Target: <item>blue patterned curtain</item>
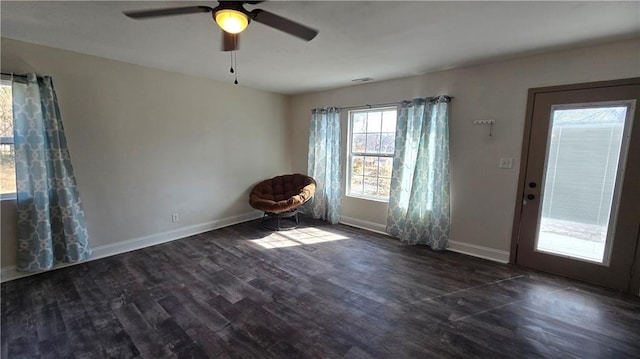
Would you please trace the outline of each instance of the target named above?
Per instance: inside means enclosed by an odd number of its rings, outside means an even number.
[[[401,104],[397,122],[395,147],[386,232],[408,244],[425,244],[436,250],[443,250],[447,248],[450,228],[450,203],[448,109],[449,97],[443,96],[435,98],[416,99],[411,102],[406,101]]]
[[[17,79],[12,80],[14,123],[14,137],[16,162],[18,222],[18,270],[32,272],[50,269],[57,261],[74,262],[84,260],[90,257],[91,251],[88,245],[88,238],[83,208],[79,196],[67,146],[55,91],[50,77],[39,77],[34,74],[28,74],[25,79]]]
[[[340,140],[340,114],[338,108],[329,108],[325,109],[313,109],[310,130],[308,158],[308,175],[314,178],[317,183],[316,192],[312,200],[308,202],[306,209],[314,218],[328,221],[334,225],[340,221],[341,203],[341,195],[342,187],[341,183]]]

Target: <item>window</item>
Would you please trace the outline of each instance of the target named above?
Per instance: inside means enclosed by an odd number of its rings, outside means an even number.
[[[347,196],[384,201],[388,201],[389,197],[394,148],[395,148],[395,133],[397,114],[397,108],[393,107],[349,111],[349,139],[347,181]]]
[[[12,94],[11,82],[2,80],[0,83],[0,196],[5,197],[12,195],[16,193],[15,168],[15,153],[14,148],[13,125]]]

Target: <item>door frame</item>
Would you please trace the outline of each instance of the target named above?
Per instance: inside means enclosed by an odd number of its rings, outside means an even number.
[[[528,94],[520,163],[517,192],[516,194],[509,264],[516,265],[519,236],[524,197],[526,188],[526,180],[525,176],[527,171],[533,118],[534,100],[536,95],[549,92],[554,92],[580,90],[629,85],[640,83],[640,77],[623,79],[553,86],[528,89]],[[636,241],[636,248],[634,260],[631,273],[629,293],[640,296],[640,229]],[[640,104],[637,104],[634,116],[635,120],[634,128],[637,129],[640,125]]]

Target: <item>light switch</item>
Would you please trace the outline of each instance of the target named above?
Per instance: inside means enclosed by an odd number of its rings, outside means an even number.
[[[499,164],[499,168],[506,169],[511,169],[513,166],[513,158],[501,158]]]

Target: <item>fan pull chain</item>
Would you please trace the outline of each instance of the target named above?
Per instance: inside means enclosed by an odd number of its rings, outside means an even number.
[[[235,49],[233,52],[234,66],[236,69],[237,70],[237,55]],[[238,85],[237,72],[237,71],[234,71],[235,79],[234,84]]]
[[[233,52],[234,51],[230,52],[230,73],[234,74],[233,59]]]

